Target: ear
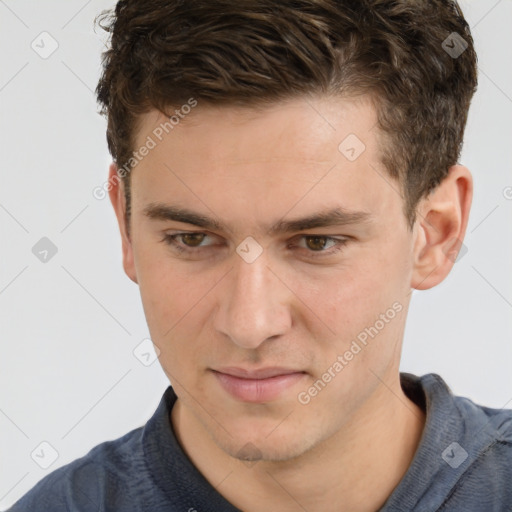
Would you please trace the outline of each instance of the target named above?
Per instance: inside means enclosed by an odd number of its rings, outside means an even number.
[[[109,196],[116,215],[122,240],[123,266],[125,272],[130,279],[138,284],[134,261],[133,248],[127,228],[126,214],[126,202],[123,182],[118,173],[118,169],[116,163],[111,163],[109,170]]]
[[[454,165],[449,169],[448,176],[420,203],[415,227],[414,260],[411,287],[419,290],[432,288],[444,280],[451,270],[461,248],[467,227],[473,192],[473,183],[470,171],[462,165]]]

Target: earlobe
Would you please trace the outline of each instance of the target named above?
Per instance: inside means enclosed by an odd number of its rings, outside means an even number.
[[[413,252],[414,260],[411,287],[419,290],[432,288],[444,280],[449,273],[456,259],[464,238],[468,221],[472,198],[473,187],[471,174],[465,166],[455,165],[450,168],[447,177],[420,203],[414,233],[415,238]]]
[[[135,266],[132,242],[128,233],[126,222],[126,203],[123,184],[121,179],[118,174],[116,163],[111,163],[109,170],[109,196],[116,215],[121,236],[122,243],[123,265],[125,272],[130,279],[136,283],[138,283]]]

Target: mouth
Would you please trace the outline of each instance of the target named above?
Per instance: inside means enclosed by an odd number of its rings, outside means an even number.
[[[264,368],[255,370],[249,370],[241,368],[228,367],[214,370],[212,372],[222,389],[234,398],[242,402],[259,403],[272,401],[282,396],[288,390],[308,375],[304,371],[275,367]]]

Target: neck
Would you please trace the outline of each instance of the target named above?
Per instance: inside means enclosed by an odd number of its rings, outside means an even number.
[[[398,372],[394,381],[380,384],[374,393],[344,426],[335,434],[299,457],[282,462],[262,461],[248,464],[231,457],[216,445],[200,423],[183,409],[179,400],[175,403],[171,415],[172,424],[178,440],[192,462],[218,492],[236,507],[247,512],[260,512],[271,510],[290,512],[309,510],[367,512],[378,510],[390,495],[409,467],[420,440],[425,418],[424,412],[402,392]]]

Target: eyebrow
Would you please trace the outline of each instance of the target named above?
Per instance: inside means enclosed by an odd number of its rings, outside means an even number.
[[[267,230],[270,235],[283,234],[310,229],[323,227],[362,224],[369,224],[374,216],[368,211],[350,211],[340,207],[316,213],[305,217],[288,220],[281,219],[275,223]],[[143,209],[144,215],[153,220],[160,220],[175,221],[194,225],[209,230],[218,230],[231,231],[225,225],[213,218],[193,211],[189,209],[161,203],[151,203]]]

